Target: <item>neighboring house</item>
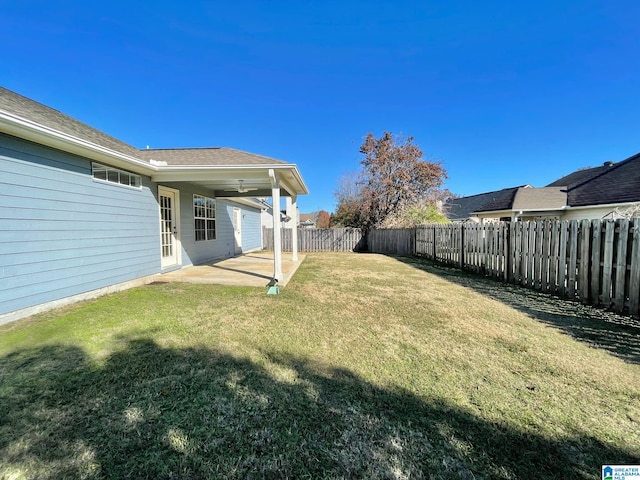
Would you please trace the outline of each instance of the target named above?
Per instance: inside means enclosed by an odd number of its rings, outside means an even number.
[[[536,188],[526,185],[500,197],[476,209],[474,213],[481,221],[528,221],[546,219],[558,219],[566,207],[567,193],[560,187],[550,187]]]
[[[287,207],[289,210],[289,214],[287,214],[287,210],[280,210],[280,220],[282,223],[282,228],[287,228],[291,229],[297,223],[293,218],[299,219],[299,210],[295,208],[287,202]],[[274,225],[273,220],[273,209],[271,205],[265,202],[263,209],[262,207],[261,221],[262,227],[272,229]]]
[[[158,274],[262,248],[261,210],[265,206],[259,197],[271,197],[279,203],[281,194],[295,207],[297,195],[309,193],[296,165],[230,148],[137,149],[51,108],[0,87],[0,215],[2,222],[0,233],[0,323],[73,301],[149,282]],[[276,254],[273,276],[281,275],[281,256]]]
[[[535,188],[529,185],[450,200],[447,204],[447,217],[453,221],[464,221],[468,219],[481,222],[502,220],[515,221],[550,219],[570,220],[615,218],[626,216],[637,216],[640,212],[640,153],[617,163],[605,162],[602,166],[578,170],[551,183],[545,187]]]
[[[474,213],[485,205],[498,201],[504,198],[506,203],[515,193],[519,187],[513,187],[496,191],[488,192],[465,197],[451,198],[446,201],[443,206],[443,213],[451,222],[479,222],[479,217]]]
[[[317,214],[315,213],[311,213],[309,214],[300,214],[299,217],[299,221],[298,223],[299,227],[304,228],[315,228],[316,226]]]
[[[290,205],[287,205],[288,210],[283,210],[280,212],[280,216],[282,223],[282,227],[292,229],[294,225],[300,228],[314,228],[316,224],[316,214],[301,214],[298,209],[293,210]],[[262,210],[262,226],[268,228],[273,228],[273,208],[269,205]]]
[[[549,187],[560,186],[566,186],[567,197],[567,207],[562,219],[580,219],[587,218],[594,219],[615,217],[616,212],[624,211],[628,209],[636,209],[640,201],[640,152],[618,163],[608,161],[599,167],[578,170],[549,184]]]

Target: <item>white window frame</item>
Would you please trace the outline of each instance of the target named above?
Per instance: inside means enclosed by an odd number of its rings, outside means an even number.
[[[141,176],[136,174],[96,162],[92,162],[92,176],[95,181],[118,185],[139,190],[142,188]]]
[[[193,194],[194,238],[194,242],[208,241],[215,240],[217,235],[216,215],[217,201],[213,198],[197,194]],[[209,228],[211,224],[214,228]]]

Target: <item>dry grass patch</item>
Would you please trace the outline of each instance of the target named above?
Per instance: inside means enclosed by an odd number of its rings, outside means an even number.
[[[0,327],[0,478],[492,478],[599,478],[602,463],[634,463],[640,456],[640,362],[632,338],[638,339],[638,326],[627,320],[412,259],[350,254],[309,254],[291,283],[277,296],[266,296],[263,289],[184,284],[161,284],[138,288]]]

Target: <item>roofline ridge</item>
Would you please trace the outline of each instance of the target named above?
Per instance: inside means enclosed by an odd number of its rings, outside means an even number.
[[[62,111],[14,91],[0,85],[0,88],[8,92],[12,95],[17,96],[46,110],[54,112],[75,124],[79,124],[97,133],[133,150],[137,150],[136,147],[106,132],[95,127]],[[27,118],[20,114],[16,114],[4,109],[0,108],[4,112],[32,123],[40,125],[44,127],[64,133],[64,131],[58,129]],[[69,135],[76,136],[72,134],[66,134]]]
[[[598,179],[612,171],[617,169],[621,166],[637,158],[640,158],[640,152],[629,157],[606,168],[600,173],[596,175],[591,177],[584,181],[571,187],[567,186],[566,192],[568,193],[597,179]],[[607,165],[603,165],[598,167],[592,167],[595,168],[602,168]]]
[[[228,147],[168,147],[166,148],[140,148],[137,150],[144,151],[156,151],[177,150],[209,150],[226,148]]]

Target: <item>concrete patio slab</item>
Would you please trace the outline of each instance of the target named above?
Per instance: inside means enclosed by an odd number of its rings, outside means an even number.
[[[245,286],[266,287],[273,277],[274,265],[273,252],[254,252],[202,265],[190,266],[174,271],[162,274],[158,277],[157,281],[164,282],[178,282],[212,284]],[[283,254],[282,269],[284,278],[279,279],[278,285],[285,286],[292,277],[305,257],[300,254],[298,261],[292,261],[290,255]]]

